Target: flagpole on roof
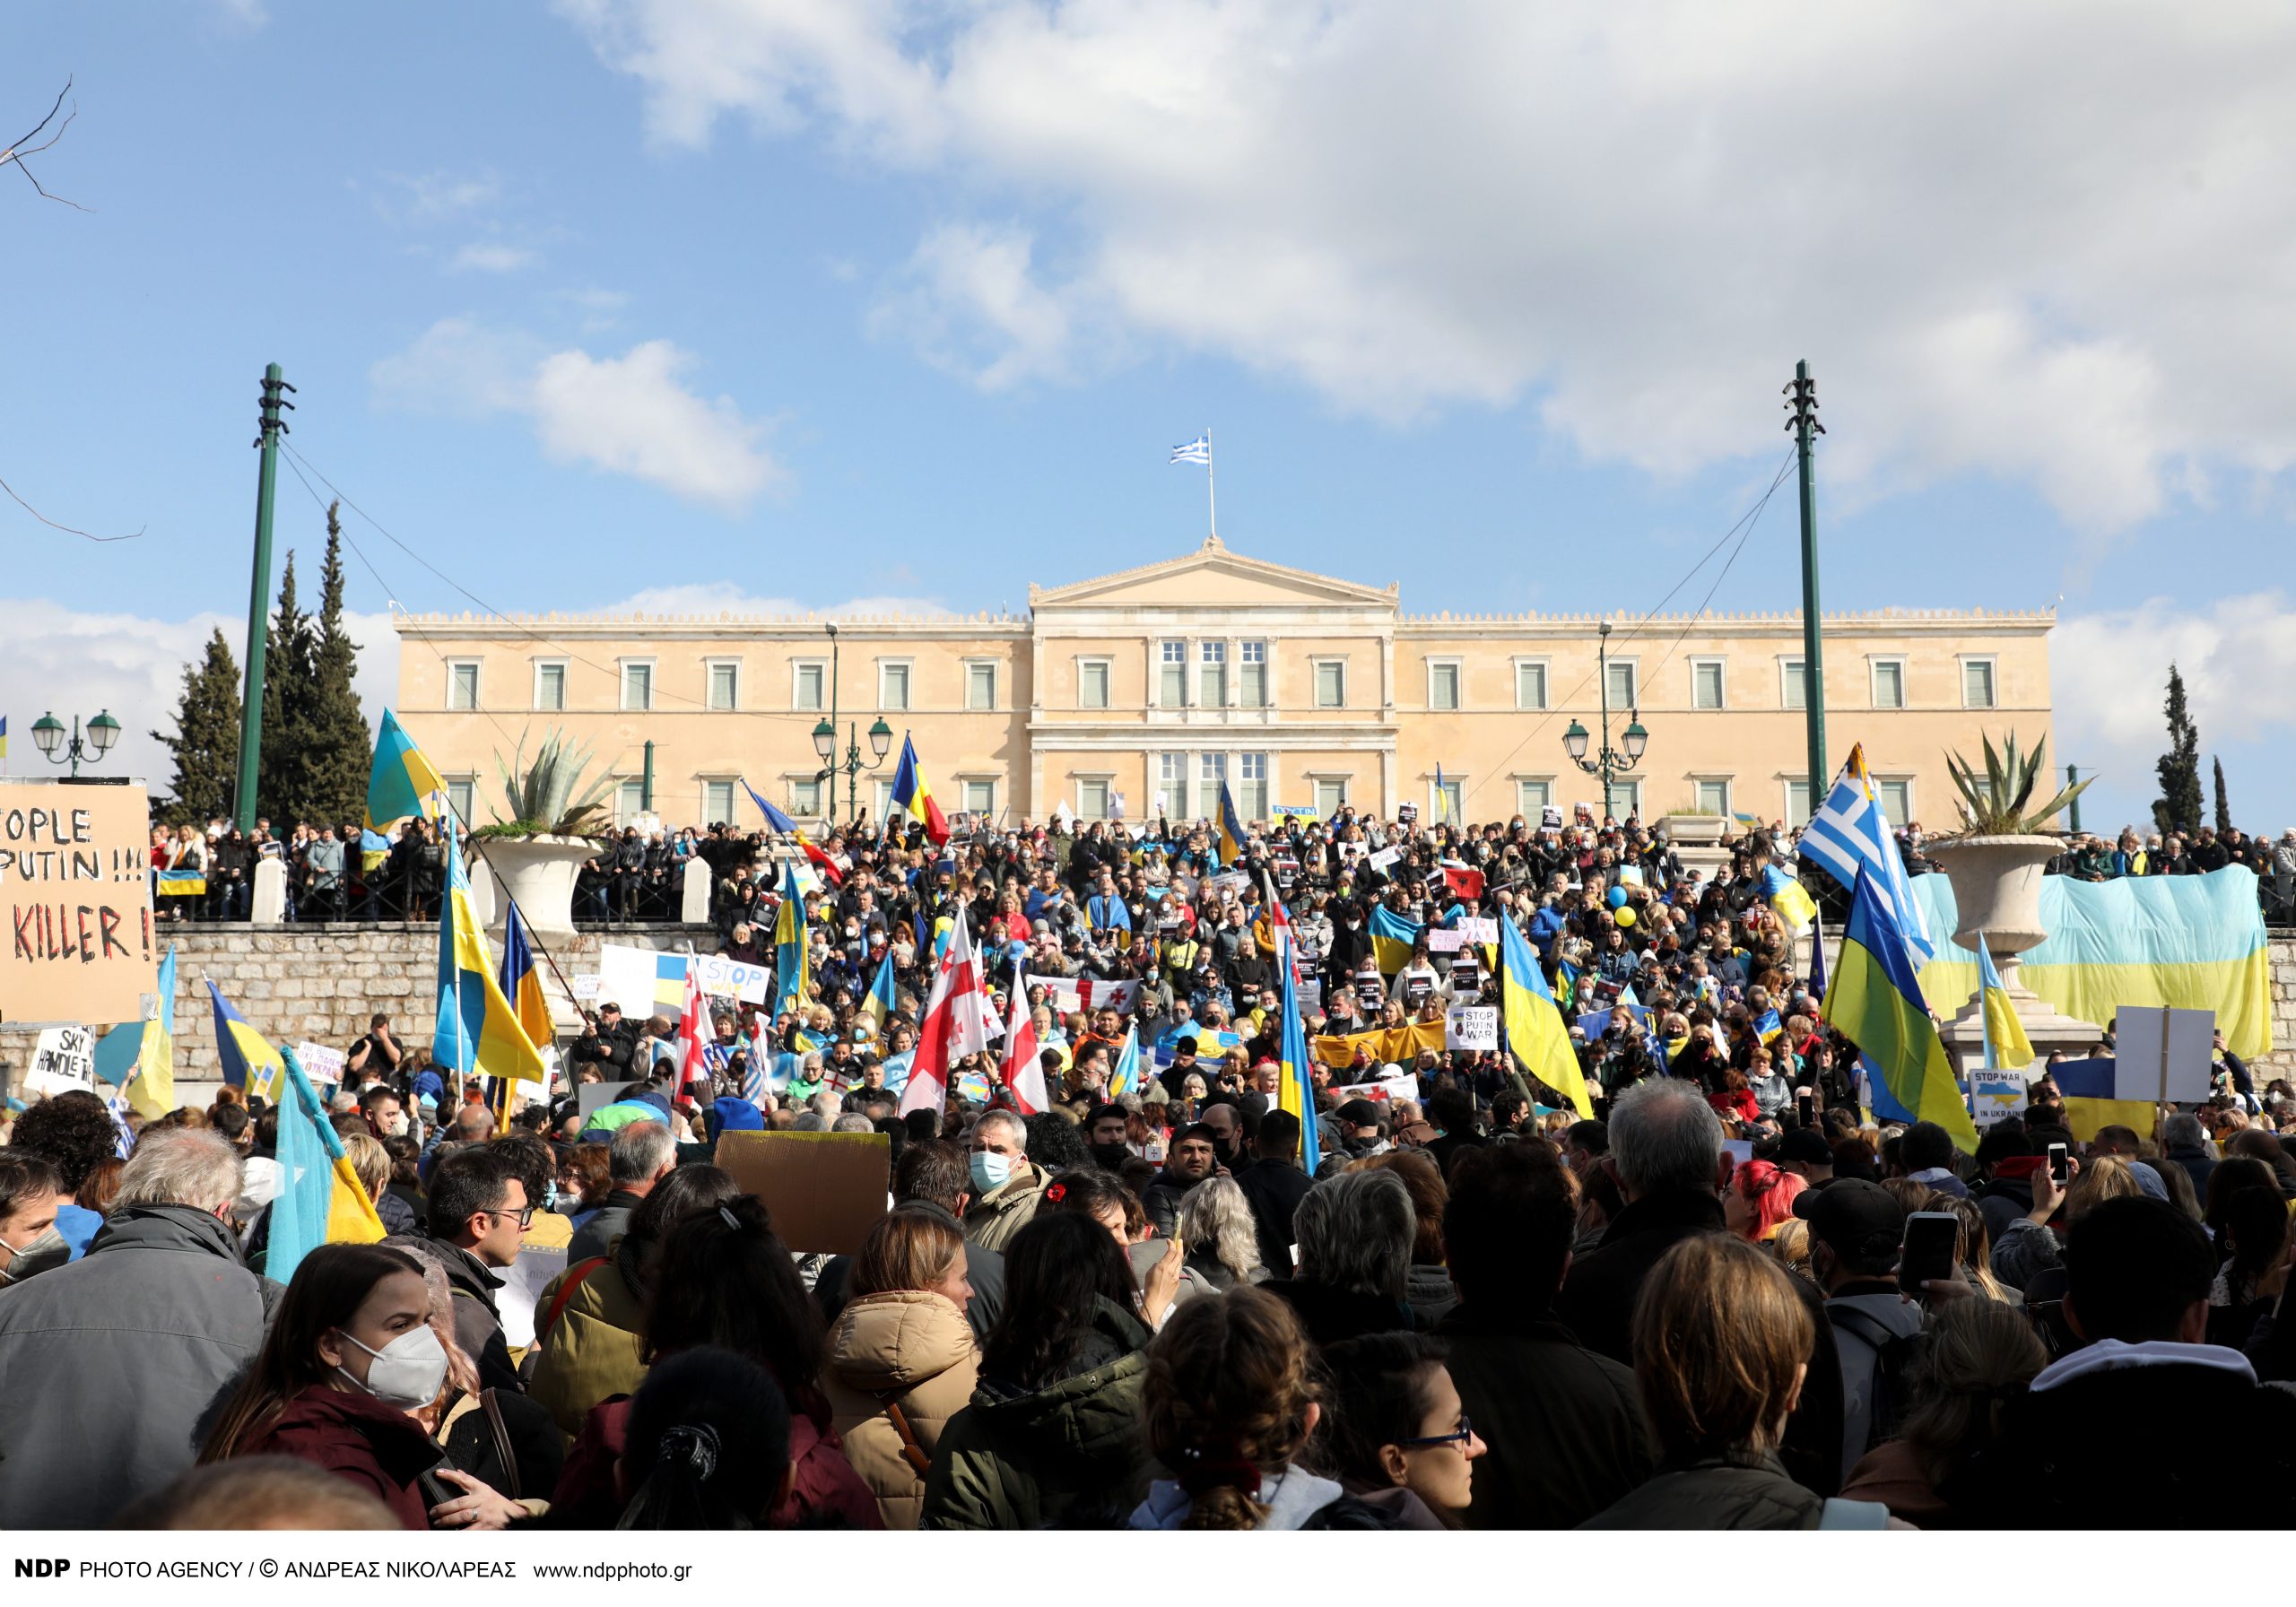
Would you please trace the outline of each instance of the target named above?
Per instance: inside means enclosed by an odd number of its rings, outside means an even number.
[[[1206,454],[1209,536],[1213,541],[1217,541],[1216,520],[1216,491],[1210,430],[1207,426],[1204,433]]]

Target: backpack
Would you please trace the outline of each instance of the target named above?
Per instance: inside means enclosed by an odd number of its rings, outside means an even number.
[[[1895,1333],[1869,1315],[1852,1307],[1829,1301],[1826,1309],[1834,1326],[1859,1339],[1875,1351],[1874,1369],[1869,1396],[1869,1421],[1866,1452],[1901,1436],[1905,1421],[1911,1414],[1926,1375],[1929,1338],[1926,1328],[1903,1335]]]

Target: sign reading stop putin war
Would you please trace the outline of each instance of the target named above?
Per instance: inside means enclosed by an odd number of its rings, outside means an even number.
[[[149,880],[149,804],[143,787],[0,782],[0,1022],[118,1022],[142,1020],[155,986],[159,947],[153,930]]]

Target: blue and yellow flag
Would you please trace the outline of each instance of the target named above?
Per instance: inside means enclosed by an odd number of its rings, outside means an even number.
[[[443,833],[448,873],[445,897],[440,908],[437,1018],[432,1051],[437,1064],[474,1076],[489,1076],[544,1084],[548,1074],[539,1051],[520,1023],[517,1011],[500,987],[471,901],[469,879],[449,821]]]
[[[398,820],[424,813],[422,800],[431,794],[444,791],[445,782],[404,730],[391,710],[385,709],[380,724],[366,804],[366,828],[374,830]]]
[[[782,897],[775,925],[776,964],[779,985],[775,1008],[775,1015],[804,1006],[807,995],[807,934],[804,907],[793,864],[785,861]]]
[[[253,1096],[276,1102],[280,1096],[280,1080],[284,1067],[281,1051],[266,1040],[224,997],[213,979],[207,982],[213,1003],[215,1038],[223,1082]]]
[[[1987,1066],[2015,1070],[2031,1064],[2035,1055],[1992,960],[1982,931],[1977,934],[1976,951],[1979,963],[1982,1002],[1981,1019]]]
[[[1817,907],[1813,898],[1797,879],[1787,875],[1776,863],[1765,866],[1761,882],[1761,891],[1788,931],[1799,934],[1809,927],[1817,916]]]
[[[1917,1118],[1942,1125],[1964,1154],[1974,1154],[1979,1141],[1951,1061],[1928,1011],[1908,954],[1907,941],[1867,873],[1860,872],[1855,887],[1851,911],[1820,1015],[1855,1043],[1899,1105]]]
[[[942,811],[932,796],[929,785],[919,766],[911,738],[905,734],[900,756],[888,795],[889,807],[901,811],[926,827],[927,838],[936,847],[945,844],[951,834]]]
[[[378,1243],[387,1236],[371,1199],[355,1174],[321,1102],[292,1050],[282,1051],[285,1084],[278,1114],[276,1157],[280,1164],[281,1187],[271,1206],[265,1276],[289,1281],[303,1257],[322,1243]]]
[[[881,963],[871,986],[860,1004],[860,1011],[874,1023],[876,1038],[881,1044],[895,1006],[895,983],[893,961],[889,951],[886,957]]]
[[[142,1031],[135,1074],[124,1090],[128,1105],[148,1121],[168,1115],[178,1107],[173,1075],[174,1001],[177,977],[177,951],[173,943],[158,969],[155,986],[158,1011],[155,1018],[141,1022]]]
[[[1126,1093],[1138,1093],[1141,1079],[1139,1042],[1136,1024],[1127,1030],[1109,1081],[1107,1097],[1113,1100]]]
[[[1762,1045],[1772,1046],[1784,1035],[1784,1027],[1779,1012],[1774,1007],[1768,1010],[1753,1022],[1753,1028]]]
[[[1555,1091],[1584,1119],[1593,1116],[1590,1094],[1555,998],[1516,923],[1503,912],[1499,916],[1502,1032],[1506,1047],[1526,1073]]]
[[[1239,818],[1224,777],[1221,783],[1218,804],[1218,851],[1222,865],[1230,869],[1240,866],[1244,859],[1246,835]]]
[[[506,916],[500,979],[501,989],[527,1039],[539,1048],[554,1041],[555,1030],[540,980],[527,928],[516,904],[505,893]]]
[[[1312,1177],[1320,1166],[1320,1151],[1311,1058],[1299,995],[1298,964],[1294,936],[1289,919],[1278,917],[1278,963],[1281,986],[1278,1054],[1282,1068],[1278,1089],[1278,1108],[1295,1116],[1301,1124],[1298,1163]],[[1281,903],[1272,906],[1280,912]]]
[[[2124,1100],[2114,1099],[2117,1067],[2115,1057],[2107,1056],[2060,1062],[2047,1069],[2064,1098],[2066,1125],[2081,1142],[2092,1142],[2101,1129],[2110,1125],[2126,1126],[2144,1136],[2153,1136],[2160,1121],[2158,1108],[2151,1100]]]
[[[1382,905],[1374,905],[1369,914],[1369,926],[1376,965],[1384,976],[1391,977],[1408,965],[1424,925],[1404,919]]]
[[[195,896],[205,894],[207,887],[206,879],[203,871],[197,868],[184,867],[180,868],[160,868],[155,873],[154,892],[161,896]]]

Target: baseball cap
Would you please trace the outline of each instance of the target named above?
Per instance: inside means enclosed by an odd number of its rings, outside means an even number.
[[[1898,1243],[1903,1233],[1904,1212],[1893,1195],[1879,1185],[1864,1179],[1839,1179],[1823,1189],[1805,1190],[1794,1200],[1795,1215],[1809,1222],[1813,1237],[1847,1255],[1873,1255]]]
[[[1332,1115],[1339,1121],[1355,1126],[1369,1126],[1377,1125],[1379,1120],[1379,1106],[1368,1099],[1358,1098],[1346,1101],[1336,1108]]]

